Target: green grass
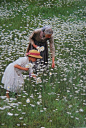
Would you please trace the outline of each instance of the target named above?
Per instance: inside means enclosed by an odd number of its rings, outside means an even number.
[[[40,8],[36,7],[39,6],[39,2],[35,1],[30,3],[31,2],[28,2],[28,6],[24,8],[25,9],[19,12],[18,10],[13,10],[14,6],[13,2],[14,3],[15,2],[10,1],[12,2],[9,2],[9,0],[7,2],[12,4],[11,5],[10,7],[8,3],[7,8],[8,10],[12,9],[14,13],[13,15],[14,15],[12,19],[12,15],[11,17],[10,15],[8,19],[2,18],[4,19],[0,19],[0,23],[2,27],[3,25],[4,24],[5,24],[9,27],[7,29],[14,30],[14,29],[23,30],[27,23],[27,18],[25,17],[29,16],[29,23],[31,22],[32,24],[30,25],[32,26],[35,19],[34,16],[37,17],[38,17],[40,13],[41,19],[53,18],[55,16],[61,18],[61,19],[66,21],[70,15],[71,14],[75,13],[74,12],[74,11],[78,11],[79,9],[79,8],[83,10],[83,5],[85,5],[85,0],[83,0],[81,3],[80,1],[72,2],[72,4],[66,5],[66,4],[64,5],[63,3],[62,7],[60,7],[58,6],[57,8],[57,4],[52,5],[51,3],[49,7],[44,6],[47,4],[45,4],[42,6],[43,3],[40,3]],[[85,15],[85,10],[81,16],[81,13],[79,13],[75,14],[78,19],[79,19],[83,18],[83,20],[86,20],[82,17],[85,17],[86,13]],[[21,4],[21,2],[18,2],[17,8],[19,9],[19,8]],[[25,15],[23,18],[23,14],[25,13]],[[20,29],[20,26],[22,26],[22,29]],[[2,4],[4,8],[4,6],[6,5]],[[32,23],[32,18],[33,18],[33,22]],[[10,27],[9,24],[12,24]],[[76,19],[72,19],[73,21]],[[4,28],[6,29],[6,27],[3,27]],[[59,1],[55,2],[58,3],[58,2]],[[37,28],[37,25],[36,26]]]

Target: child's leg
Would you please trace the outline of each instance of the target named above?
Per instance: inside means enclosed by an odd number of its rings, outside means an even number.
[[[11,98],[9,96],[9,91],[7,89],[6,94],[7,98]]]

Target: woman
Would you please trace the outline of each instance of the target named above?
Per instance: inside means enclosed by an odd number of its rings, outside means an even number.
[[[44,52],[43,50],[39,52],[41,53],[39,54],[43,57],[42,61],[43,59],[43,64],[46,65],[47,65],[48,61],[48,49],[47,40],[49,40],[51,54],[52,60],[52,68],[56,67],[55,66],[55,61],[54,63],[55,55],[55,50],[54,43],[53,32],[50,26],[43,26],[45,27],[34,30],[32,34],[30,35],[29,39],[30,41],[26,52],[27,54],[30,49],[35,49],[39,50],[41,46],[42,47],[43,45],[44,49]]]

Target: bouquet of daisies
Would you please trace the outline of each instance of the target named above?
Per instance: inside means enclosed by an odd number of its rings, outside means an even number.
[[[39,47],[38,45],[37,49],[39,52],[44,51],[44,46]]]
[[[34,65],[32,63],[28,63],[27,65],[26,63],[26,68],[33,68]]]

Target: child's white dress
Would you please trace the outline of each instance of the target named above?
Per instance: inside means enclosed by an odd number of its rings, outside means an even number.
[[[22,67],[26,67],[26,66],[29,62],[28,57],[21,57],[15,61],[7,66],[5,70],[4,74],[2,78],[2,82],[4,85],[4,89],[9,90],[7,91],[16,92],[14,93],[20,92],[23,87],[24,81],[22,72],[24,72],[24,70],[20,70],[20,69],[14,67],[14,65],[18,64],[19,65]],[[32,69],[31,67],[29,70],[29,71],[31,74],[33,70]]]

